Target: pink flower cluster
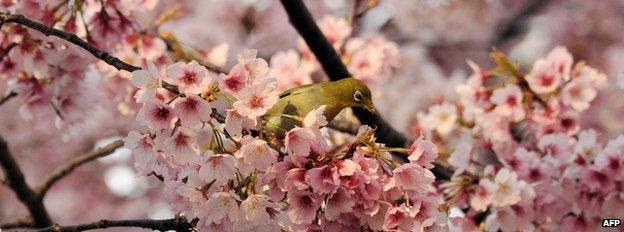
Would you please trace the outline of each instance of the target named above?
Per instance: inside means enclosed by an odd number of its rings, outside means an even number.
[[[624,182],[624,169],[623,136],[611,141],[604,147],[597,142],[597,133],[592,130],[580,130],[578,123],[579,114],[588,108],[590,103],[596,96],[597,89],[605,82],[606,76],[581,62],[574,64],[571,56],[564,47],[556,47],[544,58],[536,61],[531,71],[526,74],[501,53],[492,53],[498,66],[489,70],[482,69],[473,64],[474,74],[463,84],[456,88],[461,100],[455,104],[445,103],[431,107],[428,112],[419,114],[419,127],[449,153],[446,161],[456,170],[452,179],[440,185],[453,206],[467,211],[464,219],[455,222],[465,230],[471,230],[480,224],[488,231],[577,230],[591,230],[599,227],[602,218],[619,218],[624,216]]]
[[[332,144],[328,138],[323,106],[311,112],[300,120],[303,126],[290,130],[282,141],[277,142],[261,133],[263,116],[277,101],[276,80],[266,76],[269,71],[268,63],[256,57],[256,50],[244,50],[238,57],[238,62],[228,74],[212,75],[196,62],[172,64],[161,71],[150,62],[146,69],[133,72],[132,83],[138,89],[134,99],[142,105],[136,120],[145,126],[143,132],[131,131],[125,140],[125,145],[132,150],[136,167],[145,175],[155,175],[164,182],[164,191],[175,212],[181,213],[191,221],[198,218],[197,227],[203,231],[337,231],[341,229],[364,228],[375,230],[389,230],[412,231],[430,227],[446,214],[437,210],[442,201],[432,184],[435,178],[430,169],[438,151],[434,144],[421,138],[406,150],[410,163],[400,164],[393,160],[389,148],[375,142],[373,130],[363,126],[354,140],[343,146]],[[163,80],[178,87],[180,94],[176,95],[163,88]]]
[[[394,68],[398,67],[398,47],[394,42],[388,41],[380,35],[366,36],[362,36],[352,35],[352,28],[348,21],[343,18],[338,18],[328,15],[318,22],[319,27],[328,40],[342,57],[353,76],[362,80],[373,87],[382,83],[387,80],[392,76]],[[315,72],[320,70],[320,66],[312,53],[301,38],[299,41],[299,51],[292,50],[282,51],[275,54],[271,59],[271,74],[275,76],[278,80],[280,89],[286,89],[303,84],[308,84],[312,83],[312,77]]]

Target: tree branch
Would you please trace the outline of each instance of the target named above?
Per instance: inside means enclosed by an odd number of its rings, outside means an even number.
[[[111,154],[118,148],[123,146],[123,140],[117,140],[103,147],[96,149],[89,153],[75,158],[70,161],[64,165],[58,168],[49,175],[34,191],[42,198],[52,185],[54,185],[57,181],[61,179],[83,164]]]
[[[492,40],[491,44],[494,46],[499,46],[509,39],[517,35],[523,31],[523,27],[527,19],[532,15],[548,4],[551,0],[532,0],[517,14],[509,20],[498,26],[496,34],[497,36]]]
[[[301,0],[280,0],[283,7],[288,15],[290,22],[302,37],[321,65],[324,71],[332,81],[343,79],[351,76],[346,67],[332,46],[327,40],[315,22],[311,14]],[[376,128],[375,133],[378,141],[386,144],[391,147],[403,147],[407,145],[408,139],[402,134],[390,126],[380,115],[371,113],[367,110],[359,108],[354,108],[353,111],[362,124],[370,125]],[[438,165],[432,170],[438,179],[447,179],[451,176],[446,174],[453,173]],[[406,156],[399,156],[405,161],[407,161]]]
[[[17,164],[9,150],[7,143],[4,139],[0,138],[0,164],[3,168],[7,184],[16,194],[18,198],[27,208],[33,220],[35,226],[40,227],[46,227],[52,225],[52,221],[49,216],[42,201],[41,197],[28,186],[25,180],[25,178],[18,164]]]
[[[8,12],[0,12],[0,25],[1,25],[7,22],[17,23],[38,31],[48,36],[54,36],[63,39],[80,47],[86,50],[94,56],[119,70],[124,70],[130,72],[143,69],[142,68],[126,63],[91,44],[83,40],[74,34],[65,32],[45,25],[27,18],[25,16],[17,14],[12,14]],[[177,95],[180,92],[176,86],[163,81],[162,83],[164,88]]]
[[[5,104],[3,103],[9,102],[7,101],[17,96],[19,94],[15,93],[17,92],[11,91],[9,93],[1,98],[0,99],[0,105]]]
[[[8,22],[17,23],[36,30],[48,36],[54,36],[63,39],[81,47],[86,50],[99,59],[120,70],[125,70],[130,72],[142,69],[140,68],[126,63],[115,57],[114,57],[107,53],[83,40],[74,34],[65,32],[45,25],[29,19],[22,15],[16,14],[12,14],[8,12],[0,12],[0,22],[4,23]]]
[[[32,219],[28,217],[26,218],[20,219],[16,221],[11,222],[2,224],[0,224],[0,229],[4,229],[6,230],[10,229],[19,228],[32,227],[33,225]]]
[[[167,231],[171,230],[178,231],[192,231],[193,225],[180,216],[172,219],[158,220],[143,219],[133,220],[101,220],[96,222],[85,224],[70,226],[63,226],[55,225],[35,231],[44,232],[67,232],[80,231],[109,228],[114,227],[136,227],[162,231]]]

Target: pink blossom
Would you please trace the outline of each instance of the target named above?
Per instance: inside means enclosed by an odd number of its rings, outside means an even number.
[[[253,129],[255,126],[255,121],[246,117],[239,115],[236,110],[232,109],[228,109],[226,113],[225,126],[225,130],[235,139],[241,140],[243,129]]]
[[[316,109],[311,111],[305,116],[303,120],[303,124],[305,127],[312,128],[317,128],[325,126],[328,123],[325,116],[323,115],[326,107],[326,105],[322,105]]]
[[[270,202],[268,196],[264,195],[254,194],[249,196],[242,202],[240,206],[242,217],[249,223],[257,225],[267,222],[271,220],[270,210],[275,210],[277,204]]]
[[[496,190],[496,185],[491,181],[487,179],[481,179],[478,186],[476,187],[475,194],[470,200],[470,206],[474,209],[478,211],[485,211],[492,202],[494,198],[493,194]]]
[[[266,171],[269,167],[277,162],[278,152],[269,146],[267,142],[259,139],[255,139],[244,144],[235,154],[236,157],[243,160],[245,164],[250,166],[258,170],[262,171]]]
[[[233,103],[233,106],[237,111],[240,115],[245,116],[249,118],[254,120],[258,117],[263,115],[277,103],[278,98],[278,94],[275,88],[274,84],[267,80],[266,80],[261,83],[256,85],[249,86],[241,90],[239,94],[239,100]]]
[[[531,89],[537,93],[542,94],[549,93],[553,91],[560,85],[561,81],[561,76],[557,72],[557,70],[552,67],[551,64],[544,60],[539,60],[534,63],[533,68],[530,73],[526,77],[527,81]]]
[[[209,183],[213,181],[218,185],[226,184],[230,180],[236,178],[236,169],[235,165],[236,161],[233,155],[225,154],[214,154],[210,152],[203,157],[205,157],[198,174],[201,179]]]
[[[393,171],[393,176],[396,181],[396,186],[401,187],[408,190],[413,190],[421,193],[429,189],[435,178],[432,172],[428,169],[426,169],[419,165],[412,163],[408,163],[400,166]]]
[[[159,103],[153,102],[146,102],[137,114],[137,121],[145,125],[154,130],[159,130],[171,128],[173,120],[175,116],[174,109],[167,105],[163,105]]]
[[[286,51],[281,51],[275,54],[271,59],[271,68],[269,74],[270,76],[274,76],[278,81],[278,88],[283,90],[298,86],[312,83],[311,73],[314,71],[314,66],[309,63],[301,61],[301,60],[297,52],[293,50],[288,50]]]
[[[187,128],[179,127],[173,135],[169,136],[170,133],[166,131],[162,133],[157,137],[156,141],[163,140],[160,138],[165,138],[163,142],[163,150],[167,153],[172,156],[177,163],[181,165],[185,165],[199,160],[199,150],[196,145],[197,141],[196,138],[197,134],[193,131]]]
[[[562,80],[566,81],[570,80],[571,76],[571,71],[573,60],[572,56],[565,47],[557,46],[547,55],[546,59],[550,64],[554,70],[556,70],[557,74]]]
[[[240,212],[238,204],[240,200],[238,196],[232,192],[217,192],[210,195],[205,207],[206,210],[203,219],[207,221],[207,222],[220,223],[225,219],[233,222],[234,221],[238,220],[240,216]]]
[[[560,161],[564,162],[568,161],[570,157],[569,144],[569,139],[567,135],[559,133],[560,134],[551,134],[543,136],[539,139],[538,148],[547,155]]]
[[[624,180],[624,136],[620,135],[619,137],[609,142],[603,151],[598,154],[595,159],[595,166],[601,170],[610,177],[616,180]]]
[[[179,117],[180,121],[183,126],[191,127],[196,125],[202,122],[206,122],[210,121],[212,112],[211,106],[208,102],[196,95],[188,95],[185,97],[174,100],[173,105],[176,115]]]
[[[495,111],[500,114],[504,116],[512,118],[513,121],[517,122],[523,120],[525,116],[525,111],[522,104],[523,96],[520,88],[514,85],[513,85],[502,88],[496,89],[493,93],[490,99],[496,106]]]
[[[316,193],[321,194],[325,194],[334,193],[339,186],[340,182],[339,176],[337,171],[331,167],[327,165],[323,166],[310,169],[306,174],[305,179],[308,184],[312,189]]]
[[[151,101],[156,93],[156,90],[162,86],[162,82],[159,71],[156,67],[153,62],[147,62],[147,70],[139,70],[132,72],[132,78],[131,83],[140,90],[136,93],[135,97],[138,103],[145,103]]]
[[[167,46],[163,40],[159,38],[155,38],[154,36],[142,36],[138,41],[138,52],[139,56],[145,59],[150,60],[156,60],[165,54],[167,50]]]
[[[235,96],[243,89],[247,86],[248,78],[248,71],[241,65],[235,65],[227,75],[223,74],[220,74],[219,83],[220,89],[225,91]]]
[[[194,60],[188,63],[179,62],[169,66],[167,69],[167,76],[166,80],[171,82],[171,84],[175,84],[179,86],[181,92],[189,94],[199,94],[207,88],[211,84],[212,80],[211,76],[209,74],[207,69],[195,61]]]
[[[416,163],[423,166],[428,169],[434,168],[433,162],[438,155],[438,151],[437,146],[433,143],[429,141],[425,140],[423,136],[419,136],[417,140],[411,145],[407,152],[409,154],[408,159],[412,162]]]
[[[199,190],[194,187],[184,184],[177,187],[176,191],[179,195],[183,197],[183,200],[185,200],[189,207],[184,210],[190,216],[195,217],[200,216],[205,209],[203,208],[206,201],[206,199],[200,190]]]
[[[456,107],[449,103],[443,103],[443,104],[431,106],[429,110],[428,114],[419,114],[418,117],[419,121],[419,125],[425,129],[430,130],[434,130],[442,135],[446,135],[452,131],[456,127],[455,123],[457,119]]]
[[[517,174],[509,170],[510,169],[502,168],[496,175],[494,181],[496,188],[492,201],[492,205],[496,207],[502,207],[512,205],[518,203],[521,199],[521,188],[520,183],[517,179]]]
[[[253,49],[246,49],[237,55],[237,59],[240,65],[242,65],[249,74],[252,79],[257,79],[266,75],[269,71],[268,63],[264,60],[260,58],[256,58],[257,54],[257,50]]]
[[[157,150],[153,141],[149,134],[141,134],[135,131],[131,131],[125,139],[124,137],[124,146],[132,150],[135,161],[135,167],[140,170],[145,174],[149,174],[153,170],[155,163],[157,154]]]
[[[310,187],[306,181],[306,176],[307,170],[303,168],[293,168],[289,170],[288,170],[286,174],[286,177],[283,183],[284,183],[284,189],[282,190],[286,191],[291,189],[300,190],[305,190],[309,188]]]
[[[305,191],[289,191],[287,197],[289,201],[290,206],[287,213],[292,222],[296,224],[308,224],[312,223],[316,216],[316,211],[320,206],[320,202],[318,197],[309,192]]]
[[[202,54],[205,58],[208,61],[218,66],[222,67],[226,64],[228,56],[229,50],[229,44],[227,43],[220,43],[220,44],[206,51]]]
[[[338,188],[338,190],[332,195],[328,199],[325,207],[325,211],[324,215],[326,219],[331,221],[336,220],[341,213],[346,213],[350,212],[355,204],[352,198],[347,192],[344,188]]]
[[[399,206],[391,207],[386,214],[384,226],[384,230],[390,230],[397,229],[403,231],[412,231],[415,226],[415,220],[413,219],[414,215],[418,210],[418,208],[414,209],[410,209],[404,205]]]
[[[341,18],[337,18],[330,15],[327,15],[320,20],[319,19],[318,25],[322,32],[330,43],[337,49],[347,37],[351,34],[352,30],[351,26],[345,19]]]

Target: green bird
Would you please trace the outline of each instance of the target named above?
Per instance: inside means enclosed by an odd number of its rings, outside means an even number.
[[[373,113],[377,113],[373,103],[370,89],[360,80],[353,78],[346,78],[336,81],[305,85],[297,87],[287,90],[280,94],[278,102],[265,114],[263,122],[265,131],[275,135],[279,138],[283,138],[285,133],[296,126],[302,126],[301,122],[301,118],[305,117],[308,113],[326,104],[324,115],[328,122],[335,118],[344,108],[351,107],[356,107],[365,109]]]

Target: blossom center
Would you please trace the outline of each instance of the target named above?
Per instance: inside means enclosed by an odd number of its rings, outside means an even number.
[[[193,72],[186,71],[182,79],[182,82],[186,84],[192,84],[197,82],[197,73]]]
[[[263,100],[264,99],[260,96],[255,95],[251,97],[250,102],[250,106],[253,108],[262,108],[264,105]]]

